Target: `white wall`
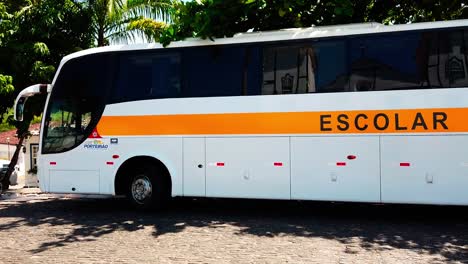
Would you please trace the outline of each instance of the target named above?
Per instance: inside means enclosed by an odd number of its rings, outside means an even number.
[[[7,160],[9,160],[9,156],[11,160],[11,158],[13,155],[16,148],[15,145],[11,145],[10,143],[9,147],[7,144],[0,144],[0,159]],[[10,153],[10,155],[8,155],[8,154],[8,149]]]
[[[38,186],[37,181],[37,175],[32,173],[28,173],[28,171],[32,169],[31,160],[31,149],[30,145],[33,144],[38,144],[39,142],[39,136],[36,135],[30,136],[24,144],[26,149],[26,152],[24,156],[24,166],[25,170],[24,185],[27,186],[32,187],[36,187]]]

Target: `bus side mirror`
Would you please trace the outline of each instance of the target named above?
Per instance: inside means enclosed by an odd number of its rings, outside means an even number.
[[[15,120],[19,121],[23,121],[24,106],[27,99],[27,97],[21,97],[17,102],[15,108],[15,117],[14,115]]]
[[[28,87],[24,89],[20,92],[16,98],[14,108],[14,116],[15,120],[19,121],[23,121],[24,108],[27,98],[38,94],[47,94],[49,93],[51,89],[51,85],[45,84],[37,84]]]

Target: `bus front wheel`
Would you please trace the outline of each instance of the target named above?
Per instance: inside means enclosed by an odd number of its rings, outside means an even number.
[[[132,175],[130,183],[128,187],[128,192],[127,196],[135,208],[140,209],[148,209],[152,208],[156,209],[160,209],[164,207],[168,201],[169,197],[168,196],[167,187],[164,181],[164,178],[161,171],[155,166],[149,165],[138,167]]]

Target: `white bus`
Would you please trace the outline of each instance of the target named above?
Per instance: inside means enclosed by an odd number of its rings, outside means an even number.
[[[40,187],[44,192],[125,195],[138,207],[160,206],[172,196],[342,201],[385,203],[444,204],[468,205],[468,20],[449,21],[388,26],[372,23],[239,34],[231,38],[174,42],[167,49],[157,44],[113,46],[85,50],[67,56],[62,60],[52,84],[31,86],[20,93],[16,101],[16,118],[20,119],[27,98],[38,93],[49,93],[42,123],[38,175]]]

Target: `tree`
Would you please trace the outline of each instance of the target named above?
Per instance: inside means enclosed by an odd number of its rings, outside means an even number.
[[[92,38],[89,33],[90,29],[90,14],[83,12],[82,6],[70,0],[42,0],[34,3],[29,2],[13,14],[8,14],[8,21],[2,20],[1,24],[4,30],[0,32],[7,32],[0,36],[0,74],[5,75],[0,80],[3,90],[2,99],[0,103],[0,113],[4,112],[6,108],[12,106],[14,98],[20,90],[34,83],[47,83],[51,82],[56,69],[62,57],[75,51],[91,46]],[[41,108],[37,107],[35,113],[40,114]]]
[[[91,26],[91,15],[81,3],[70,0],[38,0],[34,1],[23,1],[24,6],[13,5],[12,13],[8,13],[5,5],[0,4],[0,114],[13,105],[13,100],[20,90],[34,83],[50,83],[62,57],[75,51],[90,47],[93,42],[93,37],[89,34]],[[23,122],[16,122],[17,134],[21,143],[28,134],[29,124],[35,115],[40,115],[43,109],[44,97],[29,98],[25,109]],[[19,144],[11,161],[6,177],[10,176],[16,163],[21,145]],[[12,116],[7,116],[7,120],[12,120]],[[1,114],[0,119],[5,115]]]
[[[445,1],[441,0],[393,1],[365,0],[360,1],[342,0],[332,0],[328,1],[316,0],[200,0],[189,2],[176,2],[175,11],[172,24],[161,33],[160,41],[163,45],[167,45],[172,41],[192,37],[209,38],[230,36],[239,32],[272,30],[296,27],[303,27],[368,22],[377,22],[389,24],[468,18],[468,6],[463,0]]]
[[[468,6],[464,0],[455,0],[451,1],[441,0],[425,0],[409,1],[398,0],[394,1],[373,1],[372,6],[369,11],[369,16],[376,21],[386,24],[399,24],[417,22],[438,21],[468,18]]]
[[[108,45],[109,41],[122,42],[134,41],[137,37],[145,38],[150,41],[154,40],[158,37],[160,32],[166,25],[169,20],[170,14],[172,10],[172,6],[169,0],[163,0],[159,1],[155,0],[89,0],[88,7],[92,15],[92,32],[98,46]]]
[[[11,19],[12,21],[13,16],[7,12],[6,6],[2,3],[0,3],[0,62],[1,60],[1,54],[2,56],[1,50],[5,43],[5,39],[11,34],[12,30],[12,24]],[[3,74],[3,70],[0,66],[0,97],[5,98],[12,93],[14,89],[12,76]],[[0,113],[4,113],[6,109],[6,104],[0,103]],[[0,116],[0,121],[2,121],[1,118]]]
[[[29,5],[31,1],[27,0],[2,0],[3,4],[6,9],[7,12],[12,13],[16,12],[20,10],[24,7]]]
[[[207,38],[231,36],[236,33],[250,31],[271,30],[284,28],[301,27],[308,27],[314,25],[322,25],[344,23],[350,20],[354,13],[353,5],[353,1],[347,0],[322,1],[318,0],[313,1],[301,0],[294,1],[292,0],[205,0],[194,2],[176,2],[175,7],[176,11],[174,15],[173,22],[161,35],[161,43],[166,46],[170,41],[183,39],[187,37],[194,37]]]
[[[0,113],[4,113],[13,104],[13,100],[20,90],[34,83],[50,83],[62,57],[73,52],[93,46],[96,42],[100,46],[108,44],[109,40],[116,41],[130,41],[139,35],[153,41],[159,35],[159,31],[167,24],[155,20],[169,21],[171,6],[169,0],[91,0],[87,1],[77,0],[5,0],[0,6]],[[16,122],[17,132],[21,143],[27,137],[29,125],[34,116],[42,113],[45,97],[33,97],[28,100],[22,122]],[[11,161],[6,177],[10,176],[18,157],[21,144],[19,144]],[[7,120],[12,120],[12,116],[6,116]],[[0,119],[5,115],[1,114]]]

